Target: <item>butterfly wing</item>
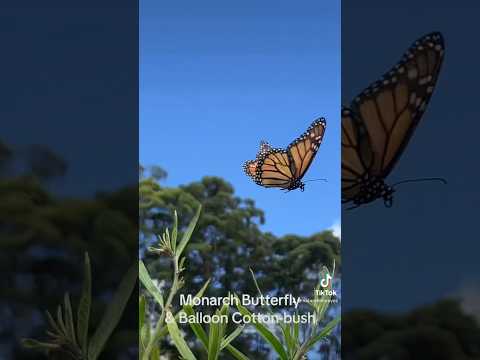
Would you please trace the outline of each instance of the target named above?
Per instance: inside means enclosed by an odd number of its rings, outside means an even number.
[[[255,182],[259,185],[266,187],[277,187],[283,189],[288,189],[294,179],[294,175],[291,169],[291,163],[287,151],[280,149],[272,149],[261,156],[257,161]]]
[[[301,179],[309,167],[322,141],[326,126],[326,119],[320,118],[312,123],[312,125],[299,137],[290,144],[286,150],[277,148],[272,148],[270,144],[264,141],[261,142],[259,151],[256,160],[245,161],[244,168],[245,173],[255,181],[259,185],[266,187],[276,187],[282,189],[290,189],[298,187],[295,184],[297,180]]]
[[[319,118],[313,122],[307,130],[287,147],[287,150],[291,164],[291,172],[295,180],[303,178],[303,177],[313,161],[323,139],[326,128],[326,120],[323,118]]]
[[[256,156],[256,160],[249,160],[244,163],[243,168],[246,175],[255,180],[257,169],[258,161],[260,158],[272,150],[272,146],[267,142],[263,140],[260,143],[259,150]]]
[[[249,160],[244,163],[243,168],[245,174],[254,180],[256,176],[256,172],[258,161],[259,160]]]
[[[261,157],[263,155],[267,153],[273,149],[272,147],[267,141],[263,140],[260,143],[259,150],[256,156],[257,159]]]
[[[366,130],[362,122],[357,115],[348,108],[342,107],[342,131],[341,135],[342,157],[342,202],[352,201],[355,196],[360,192],[362,180],[369,176],[374,162],[374,154],[371,147]]]
[[[378,81],[372,84],[359,95],[352,103],[351,109],[361,118],[367,132],[373,154],[373,164],[369,170],[371,174],[384,178],[389,174],[403,152],[417,126],[420,121],[434,90],[442,63],[444,51],[444,42],[441,33],[431,33],[417,40],[404,55],[400,62],[387,73]]]

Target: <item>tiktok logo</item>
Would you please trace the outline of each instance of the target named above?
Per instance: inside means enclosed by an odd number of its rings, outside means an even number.
[[[325,289],[326,288],[331,288],[332,286],[332,280],[334,275],[335,269],[335,259],[333,262],[333,268],[331,273],[325,266],[324,269],[324,275],[320,281],[320,286]]]
[[[325,277],[321,279],[320,284],[322,288],[327,288],[331,286],[332,280],[332,276],[328,273],[327,272]]]

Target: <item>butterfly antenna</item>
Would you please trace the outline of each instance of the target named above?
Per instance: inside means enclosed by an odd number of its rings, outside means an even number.
[[[305,182],[321,181],[327,182],[329,181],[325,178],[320,178],[316,179],[312,179],[304,181]]]
[[[432,177],[434,178],[426,178],[410,179],[404,180],[393,184],[392,187],[394,187],[400,184],[417,182],[421,182],[436,181],[440,182],[444,184],[447,184],[447,180],[446,179],[437,177]]]

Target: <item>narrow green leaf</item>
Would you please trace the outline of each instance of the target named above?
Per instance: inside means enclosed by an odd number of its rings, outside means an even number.
[[[249,268],[249,270],[251,274],[253,281],[258,293],[262,298],[263,296],[263,294],[259,286],[255,276],[252,268]],[[271,306],[266,306],[267,310],[271,313],[273,313],[273,312],[270,307]]]
[[[68,336],[68,332],[67,330],[63,319],[62,310],[61,306],[58,306],[57,309],[57,323],[60,328],[63,335]]]
[[[287,347],[287,351],[289,355],[290,355],[294,354],[297,347],[296,341],[297,340],[293,338],[293,333],[292,335],[293,330],[291,326],[287,325],[286,325],[282,327],[282,332],[284,335],[285,342]]]
[[[265,326],[259,322],[252,322],[252,325],[256,328],[259,333],[274,349],[281,360],[288,360],[288,356],[283,347],[280,340]],[[241,314],[245,316],[251,316],[251,312],[247,308],[243,307],[238,301],[237,307]]]
[[[180,272],[184,270],[184,264],[186,260],[186,258],[185,257],[181,257],[179,263],[179,270]]]
[[[160,351],[159,347],[154,347],[150,356],[150,360],[160,360]]]
[[[228,315],[229,313],[229,306],[226,304],[224,304],[220,310],[220,315]]]
[[[163,310],[164,304],[164,302],[163,297],[161,292],[154,283],[149,274],[147,269],[144,264],[140,259],[139,264],[139,276],[140,280],[144,286],[148,291],[154,298]]]
[[[196,360],[194,355],[189,348],[188,344],[185,341],[177,325],[174,317],[170,311],[167,311],[166,320],[167,325],[169,333],[177,349],[183,358],[187,360]]]
[[[74,345],[78,347],[78,345],[75,332],[75,328],[72,309],[71,304],[70,297],[68,293],[67,292],[64,296],[64,302],[65,318],[68,335]]]
[[[309,340],[307,348],[308,349],[312,348],[317,342],[323,339],[328,336],[329,336],[332,331],[337,325],[341,320],[340,316],[332,320],[316,335]]]
[[[146,301],[145,296],[141,295],[139,298],[139,323],[138,327],[139,331],[140,358],[142,358],[142,356],[141,356],[147,345],[149,340],[149,326],[148,322],[145,321],[146,311]],[[147,326],[144,325],[147,324]]]
[[[208,279],[202,287],[197,293],[195,296],[196,297],[203,297],[203,295],[205,292],[211,280],[212,279]]]
[[[178,232],[178,218],[176,210],[174,212],[174,221],[172,231],[172,237],[171,241],[172,245],[172,248],[175,253],[176,249],[177,240]]]
[[[140,330],[140,342],[139,340],[140,345],[140,349],[141,353],[143,353],[147,347],[150,340],[151,334],[150,322],[148,321],[144,323],[144,324]]]
[[[136,262],[135,262],[124,276],[107,309],[99,325],[89,343],[88,350],[88,360],[96,360],[103,349],[108,339],[117,325],[121,318],[126,305],[135,286],[138,275],[138,270]]]
[[[323,319],[328,308],[330,306],[331,296],[329,293],[330,287],[329,288],[323,289],[318,288],[318,291],[323,291],[324,293],[315,298],[315,301],[319,303],[316,304],[316,316],[318,321],[320,321]]]
[[[48,310],[45,312],[48,322],[54,331],[55,330],[58,334],[62,333],[62,331],[59,326],[55,321],[49,311]]]
[[[28,338],[26,339],[22,339],[21,341],[22,345],[26,348],[44,349],[56,349],[60,347],[60,345],[51,343],[43,342],[33,339]]]
[[[194,297],[202,297],[206,290],[211,280],[212,279],[208,279],[202,287],[197,293]],[[160,339],[167,334],[168,330],[166,326],[163,326],[157,334],[156,341]],[[175,319],[178,320],[179,313],[178,312],[175,316]],[[207,343],[208,345],[208,341],[207,339]],[[207,347],[209,346],[207,345],[206,345]]]
[[[221,343],[225,335],[228,323],[223,321],[219,323],[219,343],[218,347],[220,352],[221,344]],[[224,304],[220,310],[220,311],[215,312],[220,316],[221,320],[224,317],[229,315],[229,306],[225,304]]]
[[[208,360],[217,360],[220,352],[221,337],[220,332],[220,324],[218,323],[210,323],[209,326],[209,330],[208,341],[209,339],[208,348]]]
[[[176,257],[179,258],[187,245],[198,221],[201,211],[202,206],[200,204],[196,212],[187,229],[183,235],[181,240],[179,243],[175,253]]]
[[[222,341],[221,345],[221,349],[223,349],[229,345],[234,339],[240,335],[243,330],[245,326],[246,325],[240,325],[231,333],[225,338]]]
[[[91,268],[90,261],[88,253],[85,253],[84,266],[84,278],[82,288],[81,296],[79,302],[77,313],[77,330],[78,340],[83,354],[87,354],[88,348],[87,350],[88,339],[89,321],[91,305]]]
[[[139,297],[139,328],[140,330],[143,326],[145,321],[146,307],[146,302],[144,294]]]
[[[240,360],[250,360],[248,357],[231,345],[227,345],[226,348],[235,359]]]
[[[172,248],[171,239],[170,241],[170,236],[168,228],[166,228],[164,234],[165,234],[165,238],[166,242],[170,248]]]
[[[294,324],[294,337],[297,341],[298,344],[300,342],[299,335],[299,331],[300,327],[298,322],[297,322],[295,323]]]
[[[195,335],[200,341],[205,350],[208,351],[208,336],[206,332],[204,330],[198,323],[194,322],[189,322],[189,325]],[[191,305],[185,305],[184,304],[183,309],[188,316],[190,316],[195,315],[195,311]]]

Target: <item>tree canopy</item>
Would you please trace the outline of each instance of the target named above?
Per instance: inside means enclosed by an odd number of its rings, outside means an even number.
[[[94,328],[103,313],[111,295],[131,263],[137,260],[138,238],[138,190],[135,186],[97,195],[93,198],[59,197],[47,189],[48,181],[53,177],[62,175],[67,168],[63,160],[43,146],[29,147],[25,158],[0,142],[0,270],[2,275],[0,279],[0,307],[2,314],[0,321],[0,358],[31,359],[44,357],[40,354],[28,351],[20,346],[18,340],[24,337],[42,338],[46,329],[43,313],[46,309],[55,313],[56,307],[62,300],[65,292],[71,293],[74,304],[78,300],[83,274],[83,259],[85,251],[90,254],[94,278],[93,285],[92,324]],[[137,342],[136,329],[137,323],[136,312],[129,312],[108,347],[107,352],[113,356],[117,353],[123,353]],[[24,166],[17,166],[20,160]]]
[[[458,301],[451,299],[446,299],[430,305],[417,308],[405,314],[384,314],[370,310],[355,310],[344,315],[342,319],[342,342],[343,358],[347,360],[351,359],[366,360],[383,358],[404,360],[429,359],[447,360],[451,359],[466,360],[480,359],[480,327],[474,318],[464,313]]]
[[[163,187],[162,182],[167,173],[155,171],[162,174],[161,178],[152,176],[147,169],[140,169],[140,241],[141,253],[153,278],[165,281],[170,278],[170,267],[157,255],[150,254],[146,249],[156,241],[156,235],[172,224],[174,210],[178,211],[179,227],[183,228],[188,224],[199,204],[202,204],[202,214],[188,246],[185,279],[184,293],[195,294],[207,280],[211,278],[211,284],[207,290],[206,296],[225,296],[228,292],[258,294],[248,269],[253,269],[260,287],[264,293],[283,295],[289,293],[298,296],[311,296],[314,288],[318,281],[318,273],[324,264],[330,268],[335,260],[338,270],[340,263],[340,241],[329,229],[309,236],[288,235],[279,237],[271,233],[262,231],[261,226],[265,221],[266,216],[262,210],[256,207],[253,199],[243,199],[235,195],[233,186],[219,177],[206,176],[198,181],[177,187]],[[252,350],[256,345],[253,339],[247,340],[242,350],[247,352],[250,348],[252,356],[266,355],[261,349]]]
[[[265,221],[265,213],[256,207],[254,201],[235,196],[233,187],[224,180],[217,177],[205,177],[198,181],[182,186],[173,188],[163,187],[160,182],[150,177],[142,177],[140,184],[140,197],[141,247],[143,251],[157,239],[153,236],[171,224],[173,211],[177,211],[181,222],[180,226],[185,226],[190,220],[199,203],[201,202],[203,211],[188,250],[189,277],[185,282],[190,285],[189,292],[195,292],[210,277],[214,285],[210,291],[217,291],[224,294],[230,291],[253,293],[255,290],[249,275],[249,268],[253,268],[261,287],[266,291],[289,292],[305,295],[312,290],[316,280],[310,275],[317,274],[323,264],[330,267],[334,260],[340,265],[340,241],[329,229],[306,237],[294,235],[278,236],[261,230],[261,226]],[[144,253],[151,267],[157,266],[159,262],[158,257]],[[158,266],[158,278],[169,278],[161,271],[169,271]]]

